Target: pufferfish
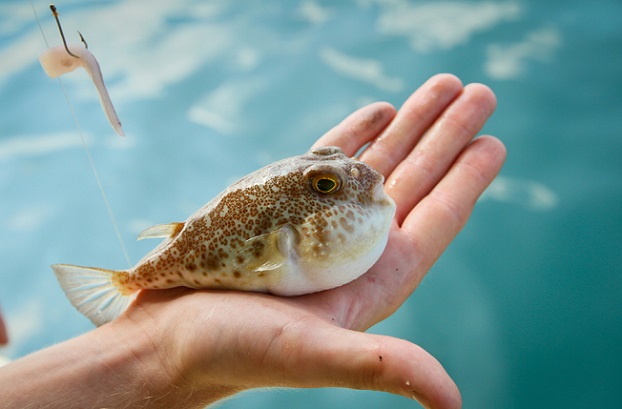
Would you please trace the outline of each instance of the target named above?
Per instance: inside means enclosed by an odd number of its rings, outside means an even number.
[[[283,296],[293,296],[317,292],[341,286],[361,276],[378,260],[384,250],[395,211],[395,203],[383,190],[384,177],[367,164],[346,156],[338,147],[322,147],[311,150],[305,154],[278,161],[244,177],[230,186],[184,221],[150,227],[139,235],[139,239],[165,237],[164,241],[129,270],[116,271],[97,268],[58,264],[52,267],[62,288],[73,305],[97,325],[113,320],[127,308],[141,289],[163,289],[182,286],[197,289],[227,289],[262,292]]]

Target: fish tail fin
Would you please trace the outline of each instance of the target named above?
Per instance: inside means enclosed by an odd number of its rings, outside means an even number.
[[[129,273],[125,271],[118,271],[62,264],[57,264],[51,266],[63,290],[74,307],[98,326],[113,320],[125,311],[136,296],[136,291],[129,291],[118,284],[118,277]]]

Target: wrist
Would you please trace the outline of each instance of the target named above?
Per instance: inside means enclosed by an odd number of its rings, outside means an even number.
[[[85,335],[96,348],[97,361],[92,369],[100,376],[104,376],[106,387],[109,391],[116,391],[137,404],[141,402],[146,405],[149,401],[170,395],[182,382],[181,377],[170,360],[163,359],[168,355],[162,349],[165,342],[159,342],[157,335],[153,329],[141,322],[133,322],[123,317],[99,328]]]
[[[78,337],[39,351],[13,362],[0,370],[0,389],[4,391],[0,401],[0,407],[14,407],[33,408],[37,407],[56,408],[121,407],[120,402],[136,403],[163,392],[166,387],[167,381],[163,371],[154,370],[154,351],[142,347],[145,339],[130,328],[125,328],[121,331],[116,325],[106,325]]]
[[[102,337],[107,340],[124,339],[128,346],[119,345],[115,342],[106,348],[123,349],[121,355],[113,354],[107,365],[114,369],[116,377],[122,382],[132,381],[136,387],[145,388],[145,399],[150,400],[150,408],[203,408],[210,404],[228,397],[241,390],[219,382],[220,377],[206,376],[212,368],[212,360],[205,356],[205,340],[197,340],[192,337],[194,333],[187,319],[180,319],[177,310],[156,307],[152,304],[141,306],[139,302],[137,308],[132,308],[116,320],[98,329],[106,329],[113,334]],[[166,306],[166,302],[159,305]]]
[[[139,318],[133,314],[123,316],[98,330],[106,330],[111,333],[103,336],[107,344],[103,348],[112,352],[106,359],[105,365],[113,371],[113,377],[133,391],[137,400],[135,406],[143,405],[155,408],[168,408],[173,407],[182,409],[201,408],[234,394],[234,390],[224,385],[210,384],[189,367],[188,362],[182,359],[179,353],[187,344],[187,333],[180,333],[176,320],[167,321],[165,315],[156,320],[144,312]]]
[[[34,353],[18,360],[0,369],[0,407],[40,408],[73,408],[100,407],[200,408],[233,394],[232,390],[220,386],[200,385],[185,377],[168,354],[172,340],[163,338],[155,325],[144,321],[133,321],[124,316],[117,320],[76,338]]]

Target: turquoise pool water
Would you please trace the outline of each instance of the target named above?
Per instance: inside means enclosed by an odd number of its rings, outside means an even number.
[[[466,82],[485,82],[496,92],[500,106],[483,132],[498,135],[508,147],[508,161],[500,176],[479,203],[470,222],[416,292],[396,314],[371,330],[419,343],[438,358],[461,387],[465,408],[619,408],[622,382],[622,122],[622,3],[615,1],[409,1],[401,0],[210,2],[190,1],[56,2],[68,37],[80,29],[99,61],[128,138],[117,138],[104,118],[91,83],[82,72],[62,78],[87,140],[133,263],[154,244],[134,241],[137,233],[151,224],[182,220],[235,179],[273,160],[299,153],[351,111],[370,101],[385,100],[397,105],[435,72],[452,72]],[[59,83],[45,76],[36,59],[46,46],[28,1],[4,1],[0,22],[0,301],[13,341],[0,354],[15,358],[91,329],[91,324],[70,306],[48,266],[57,261],[122,269],[127,264],[112,228]],[[224,408],[307,408],[416,407],[415,403],[382,393],[329,389],[249,393],[225,403]],[[48,43],[61,43],[45,2],[34,1]]]

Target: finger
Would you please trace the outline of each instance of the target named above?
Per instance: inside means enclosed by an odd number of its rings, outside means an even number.
[[[423,257],[418,267],[420,274],[413,277],[413,288],[420,282],[425,271],[427,271],[463,227],[470,215],[477,200],[501,169],[506,156],[505,146],[497,139],[492,137],[481,137],[471,143],[455,162],[447,174],[429,194],[415,208],[406,218],[402,226],[403,232],[409,236],[414,246]]]
[[[387,249],[371,270],[358,279],[334,290],[315,294],[308,300],[308,304],[317,309],[319,315],[334,317],[340,326],[357,330],[364,330],[392,314],[416,288],[432,265],[462,228],[469,216],[477,199],[499,171],[505,158],[505,148],[501,142],[491,137],[481,137],[468,146],[445,177],[428,197],[422,200],[406,218],[400,229],[395,223],[389,238]],[[382,308],[369,308],[373,306],[382,305]],[[329,310],[326,306],[336,306]]]
[[[449,106],[412,151],[387,179],[386,186],[386,191],[397,203],[396,219],[400,224],[413,207],[422,199],[445,174],[458,155],[475,135],[479,132],[496,107],[496,99],[492,91],[486,86],[479,84],[471,84],[466,86],[460,96]]]
[[[390,174],[397,165],[406,157],[426,131],[431,126],[447,107],[460,93],[462,89],[462,84],[458,78],[449,74],[440,74],[431,78],[412,94],[400,109],[397,115],[385,131],[361,154],[361,160],[366,162],[386,176]]]
[[[285,352],[288,357],[288,370],[284,371],[283,386],[296,387],[343,387],[357,389],[382,391],[400,395],[417,400],[427,408],[449,409],[460,408],[461,404],[460,394],[455,384],[438,361],[423,349],[409,342],[395,338],[346,330],[326,324],[317,325],[302,325],[297,328],[293,326],[282,332],[278,342],[272,344],[266,359],[281,360]],[[290,351],[284,350],[285,345],[290,345]],[[295,353],[291,349],[291,345],[296,345]]]
[[[382,130],[388,125],[395,115],[396,112],[394,107],[388,103],[384,102],[377,102],[361,108],[350,115],[339,124],[324,135],[314,144],[312,148],[320,146],[337,146],[341,147],[345,154],[352,157],[362,147],[367,143],[377,137]]]

